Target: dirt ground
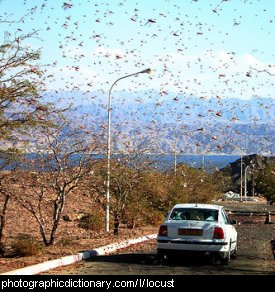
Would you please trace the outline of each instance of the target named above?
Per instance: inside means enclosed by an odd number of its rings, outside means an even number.
[[[255,216],[253,213],[249,216],[240,216],[232,214],[229,216],[233,219],[237,219],[239,223],[237,226],[237,230],[242,232],[242,236],[240,239],[241,243],[253,252],[255,257],[261,253],[264,259],[271,257],[271,258],[275,259],[275,248],[274,244],[275,240],[275,205],[268,205],[264,203],[247,203],[227,202],[222,204],[228,209],[237,211],[266,212],[270,212],[270,219],[273,224],[264,224],[267,216]],[[264,244],[259,245],[260,241]],[[246,253],[246,251],[243,252]]]
[[[83,214],[91,213],[95,208],[94,202],[87,196],[81,196],[77,195],[77,203],[74,199],[74,195],[69,197],[65,208],[63,214],[72,218],[72,221],[67,221],[61,220],[56,239],[56,243],[54,246],[44,247],[38,255],[21,257],[17,256],[13,256],[10,248],[12,244],[19,235],[28,234],[41,241],[41,237],[39,233],[39,228],[37,224],[27,211],[20,207],[16,202],[12,202],[8,214],[6,230],[5,243],[7,247],[7,257],[0,257],[0,273],[2,273],[16,269],[21,268],[57,258],[102,246],[112,243],[122,241],[126,239],[133,238],[154,233],[156,233],[158,229],[157,227],[151,227],[151,226],[133,229],[121,228],[118,236],[114,236],[112,232],[108,233],[101,231],[96,232],[92,230],[88,230],[78,227],[79,221],[75,219]]]

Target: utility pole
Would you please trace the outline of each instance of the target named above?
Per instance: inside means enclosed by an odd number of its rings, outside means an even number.
[[[249,167],[250,166],[246,166],[244,174],[245,175],[244,180],[244,184],[245,182],[244,187],[244,191],[245,201],[247,201],[247,171]]]
[[[240,190],[241,201],[243,200],[242,196],[243,198],[243,157],[241,154],[241,171],[240,176],[241,174]]]

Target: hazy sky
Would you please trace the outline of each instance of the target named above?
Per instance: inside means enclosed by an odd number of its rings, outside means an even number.
[[[30,11],[23,22],[12,24],[2,23],[0,30],[3,39],[5,30],[12,34],[19,29],[24,33],[39,29],[39,39],[30,40],[27,44],[34,48],[41,48],[42,52],[41,64],[55,64],[47,70],[46,75],[52,75],[45,82],[47,90],[69,90],[76,89],[93,91],[101,90],[107,91],[113,81],[122,76],[150,67],[154,71],[150,76],[143,75],[122,81],[117,85],[116,90],[137,91],[154,89],[162,95],[171,92],[182,94],[207,97],[214,96],[248,98],[260,96],[274,98],[275,66],[275,1],[271,0],[176,0],[148,0],[136,1],[130,0],[92,1],[70,0],[66,1],[54,0],[2,0],[0,6],[1,20],[17,20]]]

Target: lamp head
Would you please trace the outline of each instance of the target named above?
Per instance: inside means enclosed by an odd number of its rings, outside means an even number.
[[[151,68],[148,68],[144,70],[139,73],[145,73],[150,74],[152,72]]]

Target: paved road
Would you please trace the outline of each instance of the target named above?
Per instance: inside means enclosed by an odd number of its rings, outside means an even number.
[[[184,258],[174,259],[165,264],[160,265],[156,259],[156,242],[153,240],[143,244],[138,245],[118,254],[99,257],[87,262],[81,262],[77,264],[52,271],[47,274],[59,275],[63,274],[72,275],[151,275],[166,274],[164,275],[202,274],[275,274],[274,261],[269,243],[269,239],[274,231],[274,225],[269,225],[259,224],[257,225],[243,225],[238,227],[239,239],[239,246],[238,257],[231,262],[229,266],[222,266],[217,262],[213,264],[207,257],[203,258]]]

